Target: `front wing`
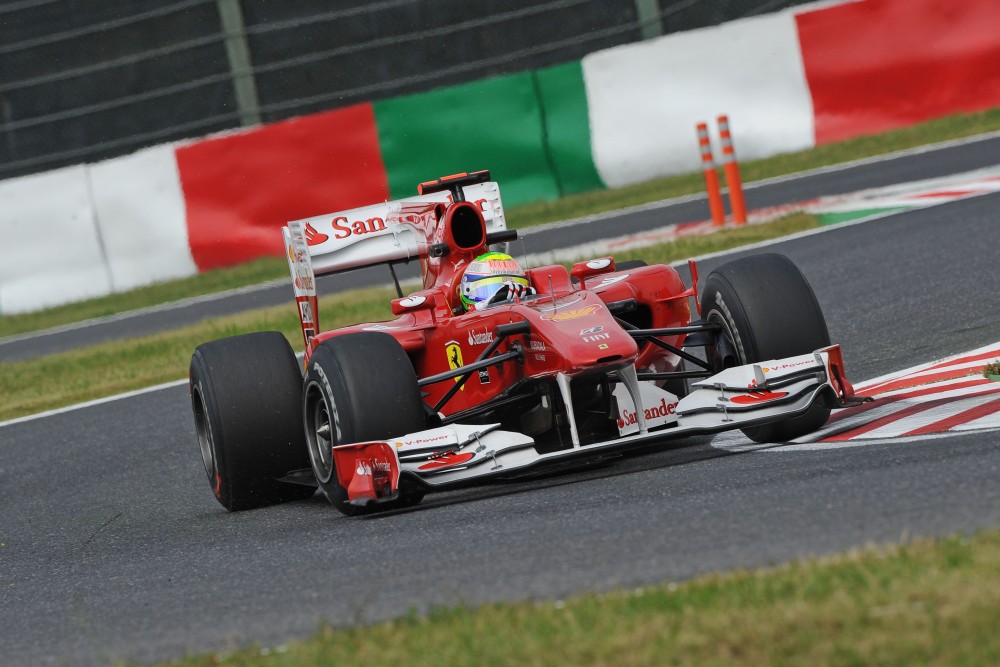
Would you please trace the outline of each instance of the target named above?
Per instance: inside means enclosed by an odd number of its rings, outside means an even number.
[[[839,346],[833,346],[805,355],[731,368],[692,385],[692,391],[675,406],[676,422],[650,429],[640,418],[639,432],[602,442],[580,445],[575,436],[573,448],[542,454],[536,451],[533,438],[520,433],[500,430],[500,424],[484,425],[453,424],[383,441],[341,445],[333,448],[338,471],[355,471],[347,487],[350,503],[358,505],[391,501],[397,497],[400,476],[413,476],[432,490],[464,485],[491,478],[517,476],[541,467],[553,466],[691,435],[710,434],[792,418],[805,413],[818,401],[843,406],[858,402],[845,375]],[[643,414],[642,393],[629,388],[639,415]],[[369,479],[381,469],[380,484]]]

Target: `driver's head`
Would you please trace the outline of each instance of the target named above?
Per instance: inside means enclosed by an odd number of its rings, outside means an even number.
[[[525,273],[514,259],[507,254],[496,252],[487,252],[474,259],[465,270],[460,287],[461,302],[467,310],[473,310],[486,304],[505,283],[513,283],[528,288],[529,282]]]

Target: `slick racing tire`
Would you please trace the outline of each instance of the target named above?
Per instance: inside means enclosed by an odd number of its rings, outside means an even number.
[[[261,332],[218,340],[201,345],[193,353],[190,368],[190,391],[196,431],[205,469],[215,496],[227,510],[237,511],[285,501],[308,498],[315,493],[315,487],[276,481],[290,471],[309,467],[301,418],[301,374],[299,365],[285,336],[277,332]]]
[[[706,322],[720,324],[730,353],[723,359],[717,349],[711,360],[717,373],[727,367],[810,353],[831,344],[825,319],[811,286],[797,267],[785,256],[778,254],[760,254],[732,261],[714,270],[705,282],[702,297],[702,316]],[[818,402],[806,414],[778,422],[741,429],[745,435],[756,442],[784,442],[809,433],[822,426],[829,417],[830,409]]]
[[[392,336],[376,332],[360,332],[334,337],[319,344],[313,352],[305,376],[302,406],[309,459],[317,483],[331,503],[342,513],[351,516],[375,510],[394,509],[419,503],[423,496],[423,489],[404,476],[400,481],[400,497],[396,502],[364,507],[349,504],[347,491],[339,482],[331,448],[336,445],[386,439],[426,429],[426,416],[414,369],[404,350]]]

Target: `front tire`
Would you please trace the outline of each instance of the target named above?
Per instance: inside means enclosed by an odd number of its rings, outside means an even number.
[[[824,316],[811,287],[799,269],[785,256],[773,253],[750,256],[727,263],[713,271],[706,280],[702,295],[702,313],[705,321],[722,325],[726,351],[716,349],[710,356],[717,372],[727,367],[810,353],[831,344]],[[830,409],[817,403],[803,415],[775,423],[741,429],[745,435],[756,442],[784,442],[809,433],[821,427],[829,417]]]
[[[426,429],[426,416],[414,369],[404,350],[394,338],[384,333],[362,332],[335,337],[320,343],[313,352],[305,375],[303,409],[308,455],[317,482],[330,502],[343,513],[350,516],[370,511],[368,507],[359,507],[349,504],[346,490],[339,482],[331,448],[336,445],[386,439]],[[396,502],[375,507],[389,509],[416,504],[423,498],[423,490],[404,477],[400,481],[400,498]]]
[[[216,498],[227,510],[237,511],[285,501],[308,498],[315,493],[315,487],[276,481],[290,471],[309,466],[301,420],[301,374],[299,365],[286,338],[279,332],[261,332],[218,340],[201,345],[194,352],[190,366],[190,391],[196,431],[205,469]]]

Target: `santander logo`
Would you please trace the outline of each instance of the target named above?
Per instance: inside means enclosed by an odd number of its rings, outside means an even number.
[[[483,332],[477,332],[471,329],[468,335],[468,342],[470,346],[483,345],[493,342],[494,336],[492,331],[486,330]]]
[[[388,230],[385,221],[380,217],[373,217],[362,220],[349,221],[346,216],[337,216],[332,219],[331,223],[334,239],[341,240],[354,236],[362,236]],[[320,245],[328,240],[329,236],[316,230],[311,224],[307,224],[305,230],[306,241],[309,246]]]
[[[312,225],[307,223],[304,232],[308,246],[320,245],[329,239],[328,235],[318,232]]]
[[[644,418],[647,423],[655,419],[665,420],[674,415],[678,404],[677,402],[667,404],[665,398],[661,398],[661,404],[652,407],[644,409]],[[637,423],[637,413],[626,408],[621,411],[621,416],[617,421],[618,428],[622,429],[629,425],[633,425]]]

